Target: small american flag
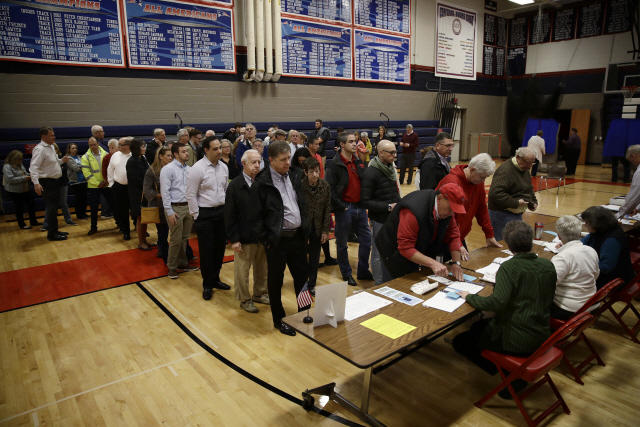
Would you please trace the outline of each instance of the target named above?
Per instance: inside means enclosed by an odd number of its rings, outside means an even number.
[[[308,282],[306,282],[301,291],[298,295],[297,298],[297,303],[299,308],[301,308],[305,307],[309,305],[313,302],[313,299],[311,294],[309,290]]]

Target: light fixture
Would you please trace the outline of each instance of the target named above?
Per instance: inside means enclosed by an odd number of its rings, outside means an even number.
[[[521,5],[533,4],[534,2],[534,0],[508,0],[510,1],[518,4]]]

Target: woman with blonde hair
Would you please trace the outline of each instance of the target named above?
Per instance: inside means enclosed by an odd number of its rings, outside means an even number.
[[[16,219],[20,229],[30,229],[34,226],[41,225],[37,222],[34,201],[30,191],[30,185],[31,179],[30,175],[22,163],[23,157],[23,153],[18,150],[12,150],[5,160],[3,168],[3,184],[5,189],[14,205]],[[23,215],[25,204],[28,210],[30,225],[26,225]]]

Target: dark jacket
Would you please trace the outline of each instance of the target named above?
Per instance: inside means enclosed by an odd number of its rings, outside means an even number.
[[[417,265],[402,255],[398,248],[398,231],[401,209],[408,208],[415,216],[420,227],[416,244],[416,248],[420,253],[435,259],[438,254],[448,250],[442,244],[452,217],[439,220],[436,239],[432,242],[432,238],[434,234],[434,222],[435,190],[423,190],[410,193],[397,204],[378,233],[375,240],[381,259],[391,275],[395,278],[401,277],[416,269]]]
[[[494,174],[488,196],[488,210],[499,211],[509,209],[517,209],[519,206],[519,199],[529,200],[528,208],[532,210],[537,203],[537,199],[531,182],[531,178],[529,170],[523,171],[513,163],[513,157],[498,166]]]
[[[261,230],[261,210],[255,206],[258,196],[255,182],[250,188],[243,174],[241,174],[232,180],[227,189],[226,194],[224,212],[227,237],[231,243],[252,244],[258,243]]]
[[[635,277],[635,272],[631,263],[630,254],[630,249],[629,240],[627,235],[617,223],[611,230],[597,233],[590,233],[583,241],[584,244],[593,248],[597,253],[600,259],[601,252],[601,248],[605,241],[610,238],[615,239],[620,245],[620,251],[615,268],[611,271],[605,272],[601,267],[599,276],[596,281],[596,286],[598,290],[611,281],[618,278],[624,279],[624,283],[620,285],[618,289],[620,289],[630,282]]]
[[[308,137],[308,141],[312,141],[316,138],[322,138],[323,142],[319,146],[318,152],[322,157],[326,157],[326,144],[331,137],[331,133],[328,127],[323,126],[318,130],[315,129],[309,133]]]
[[[364,172],[361,182],[361,205],[368,210],[368,214],[369,218],[379,223],[384,223],[391,213],[388,209],[389,204],[397,203],[401,200],[396,181],[392,181],[380,170],[370,165]]]
[[[236,161],[236,157],[232,154],[230,154],[229,159],[229,163],[225,162],[223,158],[219,159],[227,166],[229,174],[229,179],[232,180],[238,176],[238,175],[242,175],[242,169],[238,169],[238,167]]]
[[[252,187],[256,186],[256,190],[260,204],[260,233],[259,240],[265,247],[267,251],[272,250],[279,242],[283,228],[284,209],[282,199],[280,193],[273,183],[270,165],[265,165],[265,168],[259,172]],[[307,209],[304,194],[299,177],[294,172],[290,172],[289,177],[292,184],[296,192],[298,204],[301,216],[301,221],[305,239],[308,239],[310,229],[307,214]]]
[[[146,145],[146,150],[145,155],[144,155],[147,160],[149,165],[153,164],[155,160],[155,156],[157,152],[162,146],[160,143],[160,145],[156,142],[155,138],[152,138]]]
[[[327,161],[325,171],[325,179],[331,188],[331,196],[332,212],[338,212],[343,211],[348,207],[347,203],[342,201],[342,196],[344,191],[347,187],[349,182],[349,175],[346,166],[342,160],[341,152],[337,152],[331,161]],[[355,157],[356,170],[361,181],[365,170],[364,163],[357,157]]]
[[[240,134],[235,131],[236,130],[229,130],[223,133],[222,139],[226,139],[229,140],[232,145],[240,135]]]
[[[145,156],[138,157],[132,156],[127,161],[126,166],[128,186],[127,187],[129,196],[130,210],[132,216],[137,217],[141,215],[141,205],[147,207],[146,199],[142,204],[142,198],[145,175],[149,167],[149,165]]]
[[[324,233],[329,233],[330,226],[331,206],[330,196],[331,192],[329,184],[325,181],[320,179],[315,187],[311,187],[306,176],[303,176],[301,181],[302,187],[305,193],[305,198],[307,203],[308,217],[312,233],[315,232],[316,236],[320,236]]]
[[[439,156],[435,149],[430,149],[424,156],[420,162],[418,167],[420,172],[420,189],[423,190],[428,189],[435,190],[439,183],[449,172],[445,166],[443,165]]]

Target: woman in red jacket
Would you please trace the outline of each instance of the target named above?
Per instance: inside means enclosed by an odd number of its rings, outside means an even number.
[[[465,214],[456,214],[455,217],[458,224],[461,239],[465,245],[461,250],[461,256],[463,260],[469,260],[469,254],[464,240],[471,230],[474,216],[484,232],[487,246],[492,245],[498,247],[503,247],[495,239],[493,229],[490,220],[486,200],[486,192],[484,187],[484,183],[487,177],[491,176],[495,170],[495,163],[489,155],[485,153],[481,153],[472,158],[468,165],[459,165],[451,169],[450,173],[443,178],[438,185],[437,189],[448,183],[454,183],[459,185],[463,190],[465,194],[465,198],[464,205],[466,212]]]

